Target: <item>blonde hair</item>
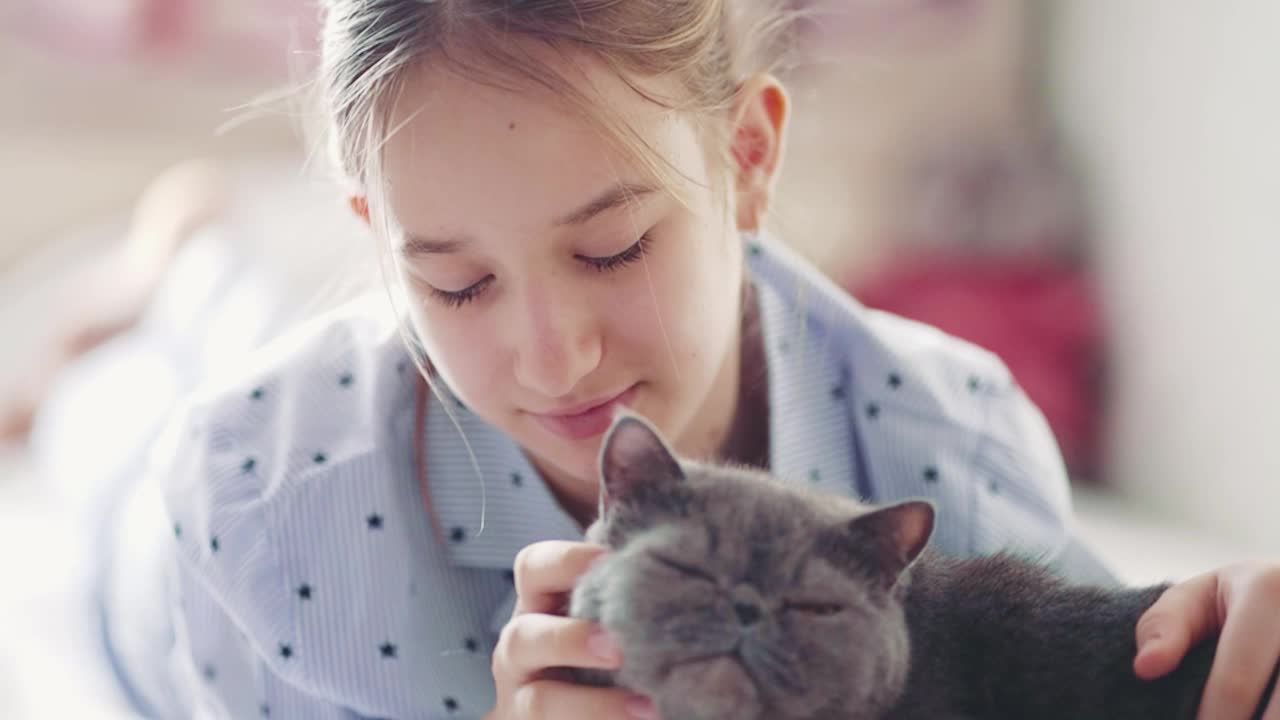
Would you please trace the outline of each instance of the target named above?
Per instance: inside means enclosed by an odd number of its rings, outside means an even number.
[[[437,63],[489,84],[514,80],[526,87],[548,91],[590,122],[628,159],[657,180],[669,179],[670,166],[616,113],[529,51],[532,46],[563,50],[584,50],[605,64],[645,98],[662,106],[687,113],[707,135],[707,147],[723,154],[728,152],[726,115],[743,80],[755,73],[775,71],[783,59],[782,41],[791,16],[771,6],[772,0],[325,0],[320,83],[328,124],[328,146],[337,168],[354,188],[368,189],[383,145],[394,129],[388,126],[392,105],[409,71],[422,63]],[[657,97],[631,82],[635,77],[677,78],[685,94],[679,98]]]

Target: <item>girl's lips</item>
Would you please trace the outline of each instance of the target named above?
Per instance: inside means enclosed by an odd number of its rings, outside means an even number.
[[[615,411],[618,406],[626,406],[635,396],[637,386],[633,386],[611,398],[589,405],[582,409],[575,408],[568,412],[541,414],[533,414],[534,418],[546,429],[555,434],[570,440],[580,440],[598,436],[605,432],[612,423]]]

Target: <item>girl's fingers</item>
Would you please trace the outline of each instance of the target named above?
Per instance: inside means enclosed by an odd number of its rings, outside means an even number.
[[[1276,594],[1269,591],[1263,582],[1247,585],[1247,591],[1229,608],[1198,715],[1201,719],[1224,720],[1250,720],[1261,703],[1263,694],[1280,657],[1280,623],[1277,619]]]
[[[608,551],[606,547],[580,542],[556,541],[545,541],[526,546],[516,557],[514,567],[516,590],[519,598],[515,610],[516,615],[524,613],[553,613],[561,611],[564,603],[565,595],[571,591],[579,577],[586,572],[593,562]]]
[[[1217,600],[1218,578],[1216,573],[1207,573],[1171,587],[1140,618],[1136,628],[1137,655],[1134,664],[1135,672],[1139,677],[1150,680],[1164,675],[1175,669],[1192,646],[1218,630]]]
[[[513,618],[504,628],[494,655],[494,676],[501,676],[507,687],[514,687],[538,679],[547,668],[564,667],[615,669],[621,666],[621,652],[614,641],[595,623],[585,620],[538,613],[526,613]]]

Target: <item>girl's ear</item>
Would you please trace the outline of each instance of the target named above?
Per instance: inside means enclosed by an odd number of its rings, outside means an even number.
[[[791,102],[784,88],[774,76],[762,74],[751,77],[740,85],[734,108],[730,137],[737,204],[737,224],[740,230],[757,230],[771,201],[784,153],[785,135]]]
[[[367,196],[361,195],[351,195],[348,199],[349,205],[352,211],[362,220],[368,225],[370,222],[369,209]]]

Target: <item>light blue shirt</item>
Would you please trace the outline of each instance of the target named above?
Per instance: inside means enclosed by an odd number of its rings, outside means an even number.
[[[138,492],[161,490],[168,571],[161,608],[171,631],[163,658],[126,655],[124,671],[155,712],[200,717],[475,719],[495,704],[489,655],[514,603],[511,566],[519,549],[538,540],[581,540],[581,528],[560,508],[517,444],[449,397],[429,399],[425,428],[430,500],[440,521],[438,534],[425,510],[414,460],[416,376],[384,298],[361,301],[311,323],[264,351],[252,370],[197,396],[160,444],[151,478]],[[932,547],[961,557],[1010,549],[1044,559],[1079,579],[1108,581],[1106,572],[1073,538],[1067,479],[1048,425],[993,355],[931,328],[862,307],[786,248],[766,237],[745,238],[750,275],[757,288],[768,368],[772,470],[783,478],[875,502],[931,497],[940,509]]]

